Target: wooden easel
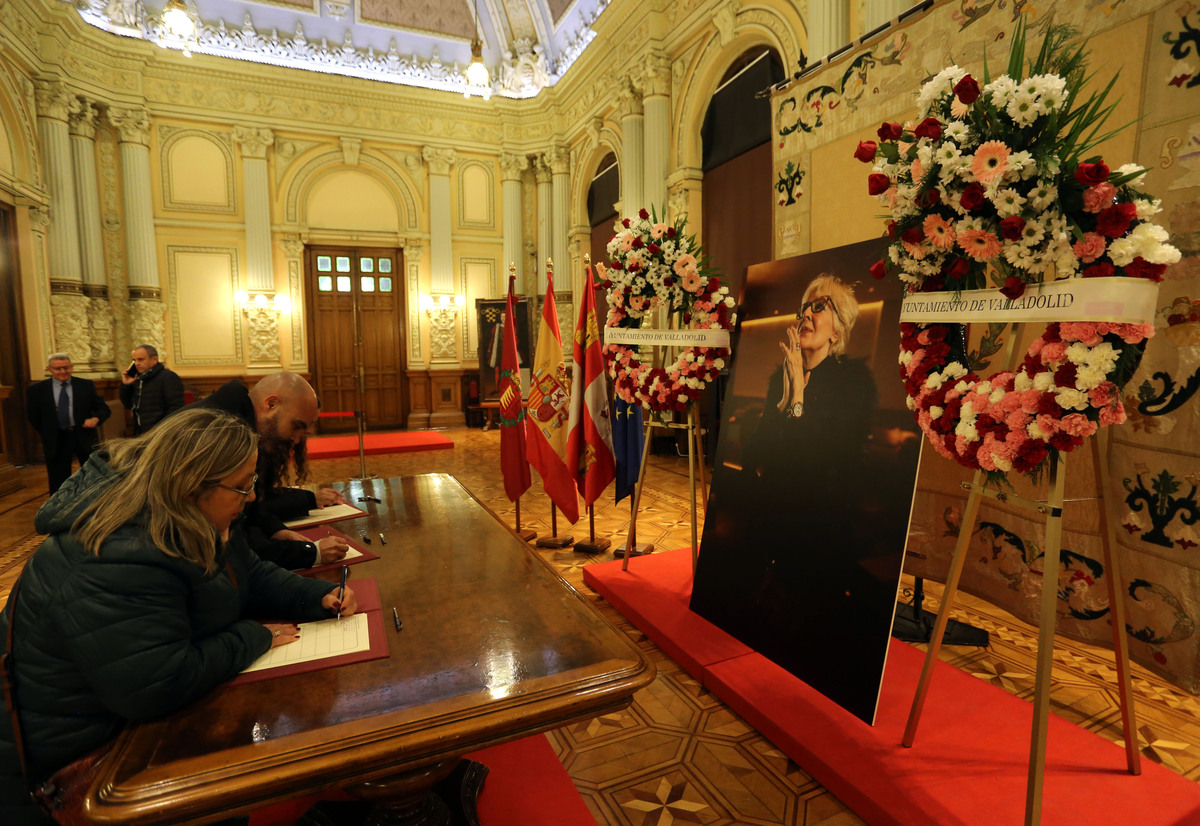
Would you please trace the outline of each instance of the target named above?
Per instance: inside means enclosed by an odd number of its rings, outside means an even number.
[[[972,482],[962,484],[969,494],[946,583],[902,742],[905,747],[912,746],[970,543],[983,496],[1046,515],[1046,530],[1034,704],[1024,823],[1028,826],[1040,825],[1056,614],[1057,574],[1060,562],[1065,471],[1062,459],[1051,458],[1047,483],[1047,498],[1044,502],[985,488],[983,471],[976,471]],[[1101,427],[1091,441],[1100,505],[1101,535],[1127,765],[1130,774],[1141,774],[1130,677],[1128,647],[1125,631],[1125,607],[1122,589],[1123,579],[1116,550],[1115,526],[1106,492],[1109,488],[1108,458],[1109,440],[1107,431]],[[1014,348],[1020,324],[1012,324],[1006,350],[1008,370],[1013,370],[1019,352]]]
[[[628,542],[621,570],[627,570],[632,550],[636,543],[636,520],[646,473],[648,452],[650,448],[652,431],[656,428],[672,431],[686,430],[688,445],[691,536],[691,554],[693,575],[698,561],[698,520],[696,498],[697,466],[698,470],[701,498],[707,502],[707,497],[702,436],[697,406],[694,400],[688,407],[686,421],[678,423],[648,419],[645,425],[643,450],[631,510],[631,517]]]

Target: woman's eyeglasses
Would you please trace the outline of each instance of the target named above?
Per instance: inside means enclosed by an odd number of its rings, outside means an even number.
[[[803,321],[806,312],[811,309],[814,316],[825,311],[827,308],[832,310],[835,316],[840,317],[835,304],[831,298],[826,296],[822,296],[803,303],[796,315],[797,320]]]
[[[258,475],[256,472],[250,482],[249,488],[245,490],[219,483],[212,483],[214,486],[222,488],[241,495],[244,498],[248,498],[254,491],[258,479]]]

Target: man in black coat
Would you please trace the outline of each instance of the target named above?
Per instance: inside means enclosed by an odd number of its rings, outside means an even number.
[[[27,419],[41,437],[47,468],[50,494],[55,493],[72,472],[72,459],[76,458],[83,465],[99,441],[99,426],[112,413],[91,380],[72,377],[73,365],[69,355],[56,352],[49,357],[47,368],[52,377],[31,385],[28,392],[27,405]]]
[[[183,384],[178,375],[160,363],[157,348],[148,344],[142,344],[132,351],[133,364],[121,377],[120,397],[123,405],[133,413],[133,434],[139,435],[147,431],[162,419],[185,404]]]
[[[261,558],[288,569],[297,570],[341,560],[350,546],[340,537],[327,536],[314,543],[285,525],[283,521],[305,516],[312,509],[334,504],[342,500],[336,490],[324,487],[315,494],[302,488],[287,487],[290,467],[294,466],[299,482],[306,477],[305,440],[316,422],[319,407],[316,393],[305,379],[296,373],[281,372],[264,376],[250,390],[238,380],[231,380],[195,406],[222,409],[240,418],[257,431],[260,437],[256,487],[257,497],[245,506],[245,528],[251,547]]]

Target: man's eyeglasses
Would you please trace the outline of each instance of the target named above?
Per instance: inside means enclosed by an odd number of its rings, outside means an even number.
[[[835,304],[831,298],[826,296],[821,296],[806,302],[802,304],[796,315],[797,320],[803,321],[806,312],[811,309],[814,316],[823,312],[828,308],[832,310],[835,316],[840,317]]]
[[[245,490],[219,483],[212,483],[213,485],[233,492],[239,494],[244,498],[248,498],[254,492],[258,477],[257,472],[252,478],[249,488]]]

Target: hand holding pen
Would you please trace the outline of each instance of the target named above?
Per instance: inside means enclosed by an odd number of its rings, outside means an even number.
[[[332,589],[323,596],[321,604],[324,609],[334,613],[339,617],[353,615],[357,610],[357,599],[352,587],[344,584]]]

